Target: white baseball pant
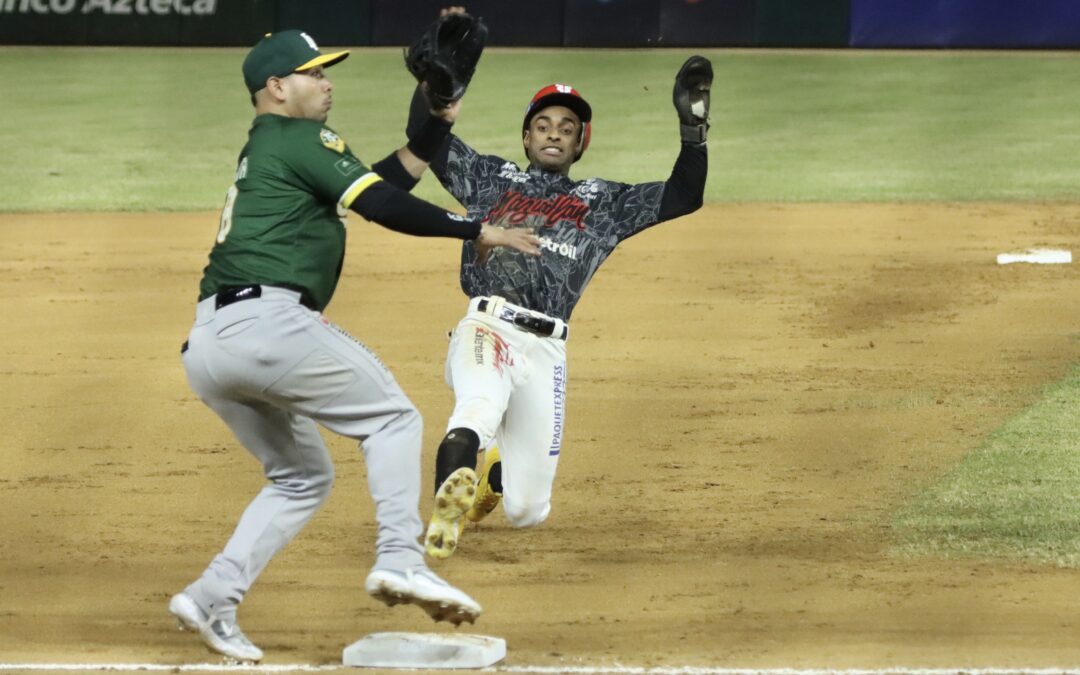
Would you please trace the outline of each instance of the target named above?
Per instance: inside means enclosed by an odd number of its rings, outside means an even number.
[[[455,406],[446,429],[465,427],[479,435],[481,447],[498,446],[502,460],[503,506],[507,519],[515,527],[530,527],[542,523],[549,515],[552,489],[564,434],[567,375],[566,342],[562,339],[537,335],[477,309],[480,298],[474,298],[466,315],[456,327],[451,337],[446,366],[446,380],[455,393]]]

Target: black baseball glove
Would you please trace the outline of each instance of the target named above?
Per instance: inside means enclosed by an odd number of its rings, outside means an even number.
[[[408,69],[419,82],[426,84],[426,93],[433,108],[439,109],[447,107],[461,98],[470,82],[486,42],[487,28],[480,18],[464,13],[451,13],[442,16],[423,31],[405,51],[405,62]]]
[[[704,143],[710,124],[709,119],[710,91],[713,78],[713,72],[711,62],[703,56],[692,56],[685,62],[676,76],[673,91],[673,102],[679,116],[682,142],[691,143]]]

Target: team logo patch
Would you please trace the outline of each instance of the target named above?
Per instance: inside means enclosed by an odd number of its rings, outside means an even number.
[[[345,144],[343,140],[335,133],[329,129],[323,128],[320,132],[320,139],[324,146],[340,153],[344,152]]]
[[[361,164],[355,159],[349,156],[345,156],[337,161],[334,166],[343,175],[348,176],[361,168]]]

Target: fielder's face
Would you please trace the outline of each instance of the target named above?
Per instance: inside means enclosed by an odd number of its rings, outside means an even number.
[[[575,159],[581,140],[581,124],[577,115],[571,110],[563,106],[548,106],[533,117],[523,137],[523,142],[526,153],[533,165],[547,171],[552,171],[567,175]]]
[[[329,111],[332,106],[332,93],[333,86],[322,67],[317,67],[295,73],[281,79],[285,100],[285,106],[289,116],[313,120],[321,123],[326,121]]]

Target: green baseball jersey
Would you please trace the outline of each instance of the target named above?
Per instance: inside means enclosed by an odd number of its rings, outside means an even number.
[[[316,309],[322,310],[331,299],[341,273],[345,247],[345,213],[358,195],[381,178],[354,156],[348,146],[335,132],[317,121],[265,114],[256,117],[238,161],[236,181],[228,192],[215,245],[211,251],[200,286],[200,301],[227,287],[257,284],[281,286],[305,292]]]

